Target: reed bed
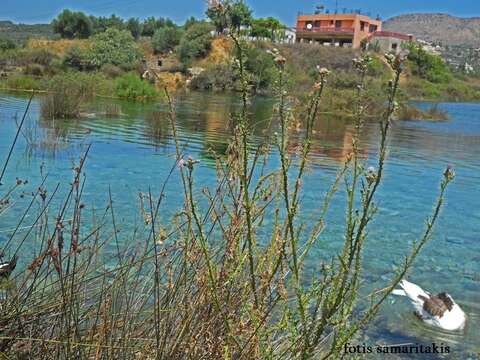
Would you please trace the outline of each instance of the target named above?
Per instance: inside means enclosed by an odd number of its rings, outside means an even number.
[[[376,195],[383,179],[391,124],[397,107],[396,96],[404,59],[400,56],[387,55],[394,76],[387,86],[384,112],[379,121],[379,150],[377,166],[367,168],[359,153],[359,138],[367,111],[363,82],[370,57],[353,60],[359,76],[355,106],[355,132],[351,152],[316,211],[316,218],[307,223],[302,214],[302,180],[308,171],[313,125],[319,119],[324,89],[328,86],[329,70],[319,67],[315,85],[300,112],[287,91],[288,76],[285,72],[285,58],[277,52],[272,52],[277,68],[275,117],[279,124],[271,138],[252,150],[250,138],[254,121],[249,110],[249,78],[244,66],[243,43],[232,33],[237,59],[234,65],[241,82],[242,109],[232,115],[233,131],[226,154],[216,154],[216,178],[208,189],[198,190],[195,177],[198,161],[185,155],[176,130],[175,100],[165,90],[168,119],[176,146],[176,163],[157,190],[148,189],[140,196],[145,224],[149,229],[148,234],[140,239],[135,232],[127,236],[118,232],[113,197],[93,223],[87,218],[82,195],[85,187],[84,167],[89,158],[89,147],[74,168],[68,194],[59,208],[51,206],[60,185],[48,190],[45,182],[39,185],[17,226],[29,228],[20,237],[16,230],[2,246],[4,260],[27,254],[33,258],[1,280],[0,325],[0,356],[6,359],[335,359],[342,358],[344,345],[355,338],[374,317],[392,290],[411,268],[416,257],[429,239],[440,212],[447,186],[454,177],[452,168],[445,171],[433,212],[421,234],[382,289],[363,296],[362,252],[376,211]],[[346,192],[345,217],[345,233],[338,238],[325,238],[325,219],[335,194],[342,189]],[[161,218],[166,185],[175,172],[180,172],[183,209],[170,219]],[[320,240],[341,242],[343,246],[337,254],[327,254],[306,272],[306,260]],[[297,157],[289,151],[289,127],[300,120],[304,134]],[[23,185],[21,181],[8,188],[0,187],[0,212]],[[273,171],[269,165],[271,153],[279,155],[280,165]],[[28,242],[33,238],[40,245],[38,251],[30,255]],[[0,180],[8,169],[7,157]],[[294,118],[293,114],[301,114],[301,119]]]

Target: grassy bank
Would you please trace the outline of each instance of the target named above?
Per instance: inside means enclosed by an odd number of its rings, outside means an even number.
[[[164,87],[174,90],[183,90],[187,88],[204,91],[225,91],[240,92],[244,86],[235,67],[236,52],[233,41],[227,37],[211,38],[205,35],[209,28],[204,22],[197,22],[178,34],[179,38],[171,40],[178,44],[173,54],[166,56],[173,63],[164,71],[154,70],[148,65],[166,57],[161,54],[155,54],[155,47],[168,45],[154,37],[151,41],[143,38],[136,40],[127,33],[113,29],[87,39],[77,40],[31,40],[23,47],[6,49],[0,52],[0,66],[3,72],[0,82],[0,88],[18,90],[55,92],[55,83],[62,79],[73,84],[74,78],[80,88],[89,89],[89,96],[106,96],[141,101],[159,99]],[[276,65],[270,53],[278,50],[287,61],[288,78],[285,85],[301,102],[314,84],[318,66],[335,70],[324,96],[324,112],[337,113],[347,116],[352,116],[355,94],[355,70],[352,60],[365,55],[360,50],[318,46],[307,44],[273,44],[269,42],[244,42],[244,67],[249,93],[273,95],[276,88]],[[398,99],[402,108],[401,118],[430,119],[444,118],[438,112],[414,110],[408,104],[408,100],[451,101],[480,101],[480,80],[455,73],[436,56],[427,53],[412,44],[409,48],[404,72],[400,80],[402,87]],[[370,116],[377,116],[384,111],[385,103],[381,100],[386,80],[393,75],[382,54],[369,52],[370,60],[365,76],[366,99]],[[189,48],[198,49],[188,53]]]

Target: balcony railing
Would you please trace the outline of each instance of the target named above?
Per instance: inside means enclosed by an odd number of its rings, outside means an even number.
[[[313,33],[336,34],[352,34],[356,31],[355,30],[354,28],[346,27],[314,27],[310,28],[305,27],[301,28],[296,28],[296,33],[303,32]]]
[[[403,40],[413,40],[414,38],[414,36],[396,32],[384,31],[377,31],[369,35],[369,38],[376,37],[388,37],[397,38]]]

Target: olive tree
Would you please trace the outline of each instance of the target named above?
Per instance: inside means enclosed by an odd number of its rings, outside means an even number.
[[[52,25],[55,33],[58,33],[63,38],[71,39],[78,38],[82,39],[90,37],[92,34],[92,23],[90,18],[82,12],[73,12],[66,9],[61,13],[53,20]]]

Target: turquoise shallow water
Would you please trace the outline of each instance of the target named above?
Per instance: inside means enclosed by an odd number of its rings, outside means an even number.
[[[391,133],[389,157],[385,179],[378,196],[379,214],[370,229],[370,237],[365,252],[365,274],[371,288],[384,286],[395,263],[422,233],[426,218],[431,212],[443,171],[450,163],[458,175],[448,191],[446,204],[431,241],[419,258],[410,279],[432,292],[445,290],[452,294],[469,314],[469,325],[463,333],[438,333],[418,322],[403,299],[390,299],[375,322],[368,327],[364,341],[369,344],[444,343],[452,346],[452,354],[446,358],[458,359],[477,358],[480,346],[480,225],[480,104],[456,104],[439,104],[450,116],[450,120],[443,122],[395,122]],[[100,211],[106,207],[110,187],[121,231],[120,239],[131,241],[126,234],[143,221],[136,205],[139,192],[157,191],[175,163],[171,130],[161,105],[118,102],[122,114],[114,119],[99,115],[103,109],[103,104],[92,104],[91,111],[83,120],[46,123],[39,119],[39,103],[35,100],[27,120],[27,127],[41,138],[48,134],[60,134],[64,140],[56,152],[42,145],[29,150],[24,138],[20,137],[3,183],[10,184],[17,177],[30,180],[25,190],[35,191],[41,180],[40,167],[48,174],[47,183],[50,189],[58,182],[69,182],[72,177],[72,166],[89,143],[93,145],[85,168],[87,176],[84,202]],[[224,151],[229,130],[228,119],[230,113],[239,103],[231,96],[193,93],[178,99],[178,127],[185,154],[201,160],[197,172],[197,188],[211,185],[214,169],[209,150]],[[307,215],[317,208],[343,159],[349,150],[353,125],[342,119],[324,118],[316,125],[312,169],[305,181],[304,211]],[[28,99],[0,93],[0,160],[2,164],[15,133],[15,117],[20,118]],[[340,193],[334,200],[327,222],[327,229],[310,260],[313,264],[330,255],[339,247],[343,233],[342,221],[338,221],[344,214],[344,199]],[[254,142],[260,141],[265,135],[265,125],[271,115],[272,100],[260,97],[252,105],[256,120]],[[378,146],[378,125],[367,123],[362,139],[362,151],[367,163],[374,164]],[[167,185],[164,218],[182,207],[177,171]],[[22,208],[20,199],[8,212],[0,217],[0,246],[10,235]],[[68,190],[66,186],[59,188],[59,202]],[[442,358],[420,355],[416,358]],[[273,156],[272,165],[278,161]]]

